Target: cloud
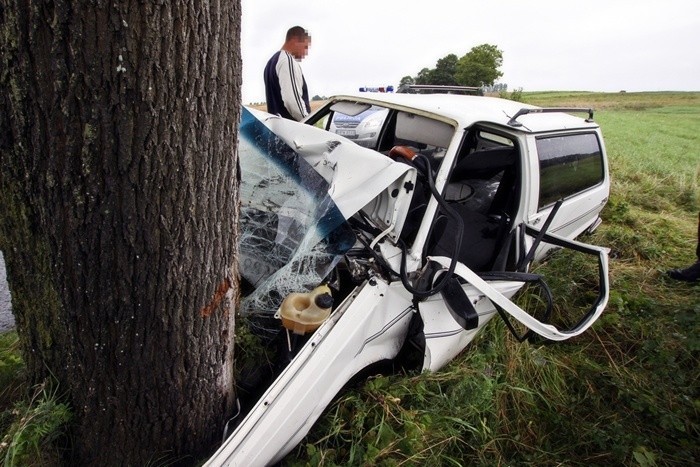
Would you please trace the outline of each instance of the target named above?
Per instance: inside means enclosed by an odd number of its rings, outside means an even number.
[[[589,90],[593,91],[700,90],[700,61],[695,50],[700,41],[700,22],[695,0],[677,0],[673,2],[591,0],[576,3],[547,0],[527,2],[508,0],[455,2],[447,0],[431,0],[428,5],[392,0],[357,0],[351,3],[316,0],[297,2],[242,0],[243,103],[264,101],[262,71],[267,60],[282,45],[286,30],[293,25],[305,26],[313,37],[309,56],[301,63],[312,95],[329,95],[356,91],[358,87],[397,84],[403,76],[417,74],[423,67],[434,67],[437,60],[450,53],[461,56],[477,45],[487,43],[497,45],[504,53],[501,82],[527,90]]]

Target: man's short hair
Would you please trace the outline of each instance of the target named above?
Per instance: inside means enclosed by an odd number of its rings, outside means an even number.
[[[308,31],[304,28],[300,26],[294,26],[287,31],[286,38],[287,41],[293,39],[305,40],[310,38]]]

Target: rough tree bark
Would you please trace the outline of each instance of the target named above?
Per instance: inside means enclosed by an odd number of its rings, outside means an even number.
[[[4,251],[22,351],[34,383],[53,375],[69,398],[76,416],[74,460],[81,465],[143,465],[167,458],[188,462],[208,452],[219,439],[234,399],[232,365],[236,271],[237,184],[235,148],[240,105],[240,1],[93,2],[0,0],[0,250]]]

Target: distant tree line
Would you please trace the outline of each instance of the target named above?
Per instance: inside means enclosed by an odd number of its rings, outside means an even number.
[[[468,53],[460,57],[454,54],[449,54],[438,60],[434,68],[424,68],[415,76],[404,76],[401,80],[399,86],[414,84],[433,85],[450,85],[484,87],[494,86],[495,81],[504,74],[500,71],[503,60],[502,52],[497,46],[489,44],[482,44],[472,48]],[[506,89],[498,89],[502,91]]]

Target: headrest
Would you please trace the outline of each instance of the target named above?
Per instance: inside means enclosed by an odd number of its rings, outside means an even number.
[[[494,174],[516,163],[516,150],[512,147],[497,147],[476,151],[465,156],[460,159],[454,169],[452,178],[456,180],[467,178],[471,175],[475,175],[486,172]]]

